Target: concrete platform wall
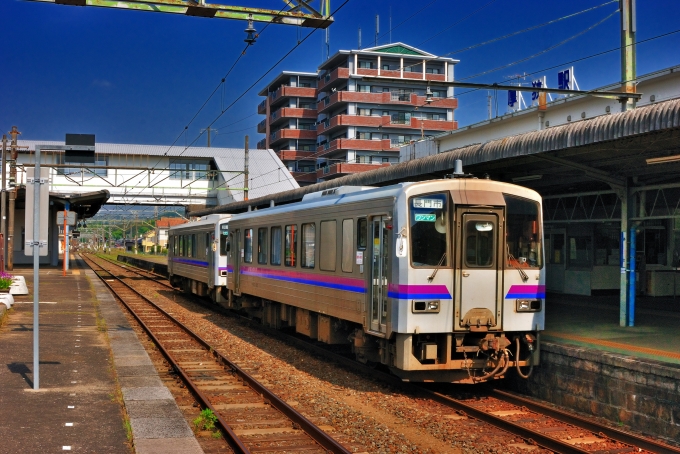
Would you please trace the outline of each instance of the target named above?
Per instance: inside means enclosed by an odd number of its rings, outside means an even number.
[[[128,263],[137,267],[151,271],[163,276],[168,277],[168,269],[167,264],[157,263],[143,259],[139,259],[134,257],[123,255],[118,255],[117,260],[121,262]]]
[[[680,439],[680,366],[589,349],[543,342],[541,346],[541,363],[529,380],[521,380],[514,374],[508,379],[508,385],[517,392],[539,398],[583,413],[600,417],[640,432],[664,438],[676,444]]]

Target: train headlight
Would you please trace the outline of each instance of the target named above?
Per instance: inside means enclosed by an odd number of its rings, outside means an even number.
[[[542,305],[542,299],[516,299],[516,308],[517,312],[537,312],[541,311]]]
[[[412,312],[417,313],[421,313],[425,312],[432,313],[438,313],[440,310],[440,300],[421,301],[417,301],[413,300],[412,303]]]

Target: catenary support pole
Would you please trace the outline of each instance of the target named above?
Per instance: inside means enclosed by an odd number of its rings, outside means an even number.
[[[34,374],[33,378],[34,384],[34,390],[39,390],[39,281],[40,231],[40,193],[41,189],[40,172],[40,146],[36,145],[35,150],[34,190],[33,236],[32,240],[33,244],[33,261],[34,271],[33,284],[34,306],[33,329],[33,366]]]

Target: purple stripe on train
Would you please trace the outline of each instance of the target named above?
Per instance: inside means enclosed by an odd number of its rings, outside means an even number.
[[[297,283],[360,293],[366,293],[363,279],[348,278],[308,273],[252,267],[240,267],[240,273],[244,275],[254,276],[271,279]]]
[[[412,285],[404,284],[400,285],[394,284],[390,284],[388,288],[388,296],[392,298],[405,299],[452,299],[452,297],[445,285]]]
[[[189,265],[204,267],[208,267],[208,262],[183,258],[173,257],[172,260],[173,262],[178,263]]]
[[[218,271],[226,270],[228,274],[229,273],[233,273],[233,266],[231,265],[229,265],[225,267],[220,267],[219,266]]]
[[[506,299],[519,298],[545,298],[545,285],[512,285],[509,290],[505,297]]]

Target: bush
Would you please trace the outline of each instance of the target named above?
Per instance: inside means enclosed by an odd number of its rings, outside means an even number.
[[[12,284],[14,276],[10,274],[3,271],[4,272],[0,272],[0,289],[5,289],[9,288]]]

